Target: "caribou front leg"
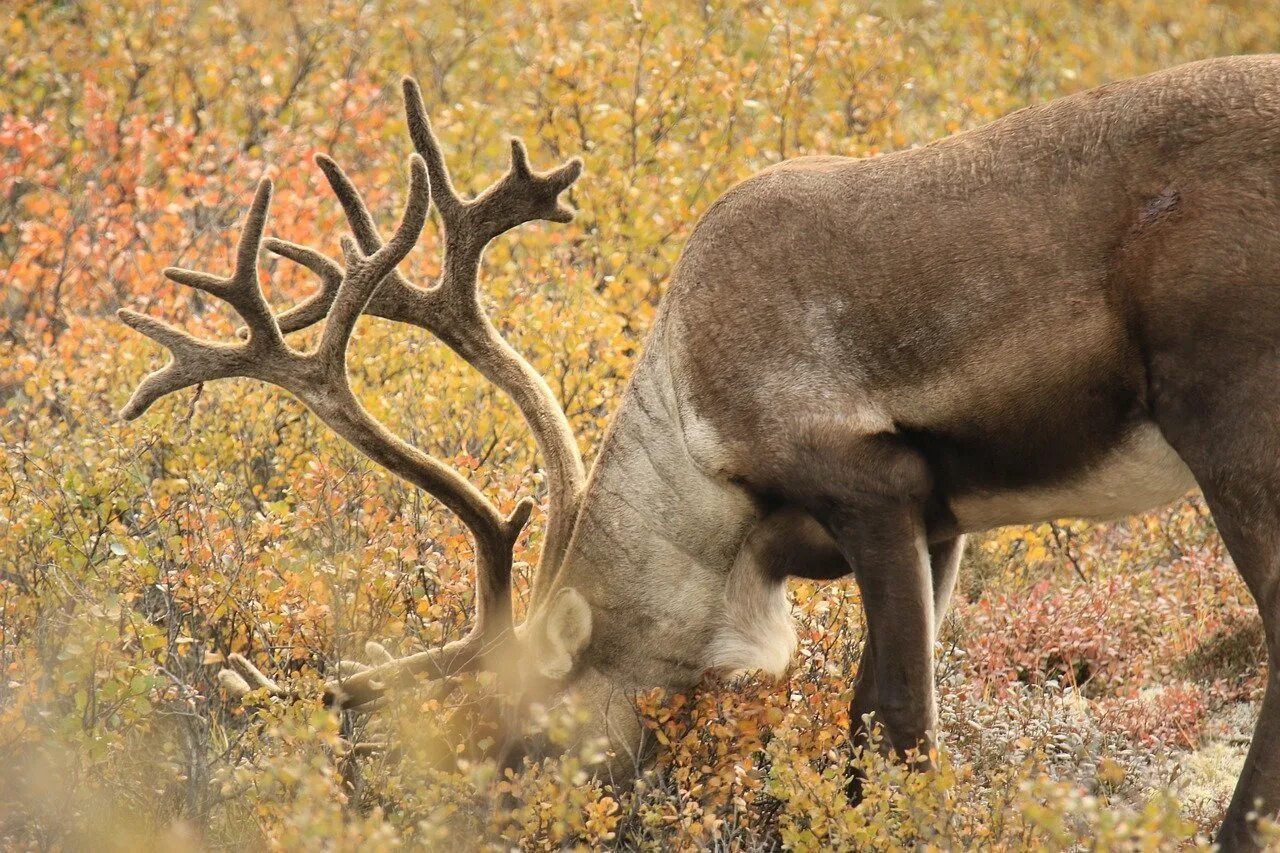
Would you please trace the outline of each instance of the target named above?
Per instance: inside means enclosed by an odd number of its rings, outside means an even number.
[[[933,652],[935,612],[934,588],[924,512],[934,484],[927,460],[895,433],[865,434],[847,429],[856,419],[831,417],[822,414],[795,417],[799,426],[790,432],[791,440],[780,447],[776,462],[766,468],[773,475],[757,484],[762,494],[780,495],[790,504],[803,508],[825,528],[851,568],[861,591],[871,649],[858,692],[865,702],[874,695],[874,711],[885,732],[889,746],[901,756],[918,749],[916,764],[927,765],[936,716]],[[949,594],[954,578],[953,556],[938,562],[945,570],[938,590]],[[852,734],[857,735],[862,721],[855,715]],[[851,710],[858,714],[858,698]]]
[[[813,579],[835,579],[853,572],[849,560],[825,528],[816,522],[810,514],[792,507],[776,512],[761,522],[748,541],[747,547],[753,551],[755,560],[763,572],[772,577],[798,576]],[[964,547],[964,536],[957,536],[929,545],[929,558],[933,604],[934,639],[948,608]],[[852,739],[856,745],[867,745],[869,733],[863,719],[868,715],[875,715],[879,707],[879,692],[876,685],[874,644],[868,631],[860,662],[850,716]],[[849,795],[855,803],[861,797],[862,775],[855,770],[850,780]]]
[[[876,680],[875,653],[872,633],[868,630],[859,666],[856,685],[850,711],[851,739],[856,746],[868,745],[870,731],[865,721],[869,714],[872,722],[882,721],[882,716],[876,713],[881,705]],[[964,546],[964,536],[959,536],[930,546],[929,553],[933,601],[933,620],[934,642],[947,611],[956,580]],[[848,794],[853,802],[860,800],[864,778],[856,768],[850,779]]]
[[[918,750],[917,765],[927,767],[930,739],[937,726],[933,654],[935,606],[931,565],[920,507],[914,503],[877,498],[869,505],[844,507],[828,512],[823,520],[852,566],[860,588],[867,625],[867,644],[851,711],[852,734],[856,742],[866,742],[862,715],[870,713],[883,727],[887,743],[902,758],[910,750]]]

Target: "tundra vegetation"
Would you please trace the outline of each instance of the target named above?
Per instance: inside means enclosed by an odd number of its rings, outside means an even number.
[[[686,695],[648,695],[638,705],[658,758],[632,789],[589,778],[590,743],[545,762],[500,772],[501,684],[483,675],[394,695],[375,717],[326,711],[319,698],[339,660],[360,657],[370,637],[406,654],[465,636],[475,603],[470,538],[450,512],[359,457],[290,397],[253,382],[216,383],[157,402],[154,413],[125,424],[115,414],[160,354],[113,319],[121,304],[171,318],[210,340],[233,340],[238,319],[208,296],[165,280],[164,265],[232,270],[238,231],[258,177],[275,179],[271,236],[333,250],[347,223],[311,158],[321,151],[343,163],[377,216],[402,208],[407,144],[396,81],[413,73],[463,192],[479,191],[506,165],[506,134],[523,136],[536,166],[581,154],[589,176],[566,195],[579,214],[571,225],[526,228],[485,255],[482,298],[502,333],[549,381],[590,459],[631,369],[677,254],[699,214],[732,183],[777,160],[809,152],[872,156],[983,123],[1028,103],[1204,56],[1273,50],[1280,40],[1280,11],[1243,3],[866,3],[745,4],[542,2],[506,9],[470,2],[290,0],[280,3],[14,0],[6,21],[0,106],[0,367],[0,767],[0,837],[8,847],[386,847],[452,844],[467,847],[1025,847],[1203,846],[1225,809],[1265,680],[1261,624],[1199,498],[1116,524],[1059,523],[1001,530],[971,544],[937,651],[942,744],[937,770],[917,774],[868,754],[863,802],[851,809],[844,794],[849,700],[863,633],[857,589],[850,581],[790,584],[800,648],[785,679],[743,677]],[[353,389],[377,419],[461,470],[507,515],[524,495],[549,500],[532,436],[512,404],[426,332],[370,321],[352,339]],[[235,702],[219,673],[233,654],[244,655],[301,698],[286,702],[262,688]],[[316,289],[308,271],[264,253],[265,289],[275,305],[293,305]],[[515,548],[517,611],[544,534],[538,511]],[[438,221],[401,268],[424,280],[441,272]],[[547,737],[572,743],[573,708],[540,720]]]

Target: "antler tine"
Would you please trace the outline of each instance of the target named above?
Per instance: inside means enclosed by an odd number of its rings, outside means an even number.
[[[325,704],[332,707],[362,711],[371,710],[393,686],[412,681],[416,675],[435,681],[478,669],[489,655],[499,650],[502,644],[512,639],[510,568],[510,548],[527,522],[533,506],[532,499],[523,498],[502,524],[504,547],[509,559],[493,559],[494,551],[478,555],[476,608],[472,626],[466,636],[441,647],[394,659],[379,643],[366,643],[366,653],[375,666],[339,662],[337,676],[326,682],[323,697]],[[268,695],[281,698],[293,696],[241,655],[233,654],[227,657],[232,666],[219,671],[218,682],[232,695],[240,699],[255,689],[265,689]],[[478,541],[478,550],[486,549],[487,542]]]
[[[370,255],[375,252],[384,244],[371,214],[357,189],[336,161],[324,154],[317,154],[314,159],[316,163],[321,169],[342,206],[352,232],[362,250]],[[430,181],[433,199],[439,205],[440,179],[431,176]],[[432,171],[428,162],[428,173]]]
[[[345,279],[337,290],[327,320],[318,352],[332,363],[341,363],[353,327],[377,288],[387,276],[404,258],[416,243],[426,219],[430,204],[430,184],[426,166],[421,156],[415,154],[410,157],[410,190],[402,220],[390,241],[365,254],[352,238],[343,238],[343,249],[347,267]]]
[[[231,305],[244,320],[252,337],[256,335],[273,344],[282,343],[280,332],[275,319],[266,302],[258,281],[257,259],[262,242],[273,190],[272,180],[264,177],[259,183],[239,239],[234,270],[231,276],[223,278],[202,272],[175,267],[166,268],[163,273],[171,281],[205,291]]]
[[[145,377],[121,411],[121,418],[134,421],[159,399],[169,394],[204,382],[235,375],[240,366],[237,347],[201,341],[176,328],[154,318],[124,308],[117,310],[117,316],[126,324],[167,348],[170,353],[170,361],[164,366]]]
[[[339,281],[343,272],[336,263],[319,252],[279,241],[268,240],[267,248],[310,269],[321,278],[323,289],[279,316],[280,327],[286,334],[306,328],[325,317],[336,296],[337,288],[332,281],[335,270]],[[364,309],[366,313],[426,328],[424,318],[430,314],[428,292],[407,282],[398,270],[393,269],[375,289]],[[340,202],[360,250],[367,255],[372,255],[382,248],[383,242],[371,215],[358,191],[336,162],[321,153],[314,157]],[[429,178],[430,194],[438,203],[435,179]]]
[[[243,655],[233,653],[227,657],[231,667],[219,671],[218,679],[224,688],[234,695],[240,697],[253,690],[264,689],[269,695],[276,696],[285,695],[278,683],[268,677]]]
[[[402,79],[402,89],[409,132],[415,149],[425,158],[433,185],[437,189],[435,201],[442,217],[447,220],[456,217],[465,205],[454,188],[448,168],[439,145],[430,126],[420,88],[414,78],[407,76]]]
[[[272,182],[265,178],[259,183],[240,237],[235,268],[231,277],[220,277],[204,272],[172,267],[164,269],[165,276],[174,281],[206,292],[231,305],[249,327],[250,344],[240,346],[203,341],[160,320],[125,309],[118,310],[117,315],[126,324],[164,346],[171,354],[170,362],[145,378],[121,412],[123,418],[131,420],[139,416],[164,395],[204,382],[241,374],[250,369],[245,357],[250,346],[258,356],[291,354],[281,335],[257,281],[257,258],[272,196]]]
[[[356,674],[331,680],[326,684],[325,697],[326,704],[351,709],[363,709],[382,698],[392,685],[409,681],[420,675],[436,680],[474,670],[480,667],[486,658],[499,651],[503,643],[512,641],[511,578],[510,548],[527,522],[534,504],[530,498],[523,498],[503,523],[510,542],[506,549],[507,561],[479,557],[477,564],[477,590],[474,621],[468,635],[441,647],[390,660],[384,648],[374,642],[366,645],[366,654],[377,664]]]
[[[449,249],[468,247],[467,257],[457,259],[469,262],[474,251],[477,262],[481,250],[494,238],[523,223],[540,219],[563,223],[571,222],[575,212],[558,201],[558,196],[577,180],[583,169],[582,159],[574,158],[547,173],[536,173],[530,168],[526,149],[519,139],[511,139],[511,164],[505,175],[471,201],[462,200],[454,189],[438,142],[430,126],[420,88],[411,77],[403,79],[404,100],[410,135],[415,147],[426,161],[434,188],[438,186],[436,203],[441,214]],[[457,284],[474,286],[474,276]]]
[[[324,318],[333,302],[344,275],[342,267],[323,254],[313,249],[276,238],[266,238],[263,246],[273,253],[297,263],[313,272],[321,281],[321,289],[293,308],[277,317],[278,327],[285,333],[308,327]],[[247,336],[247,329],[240,329],[241,338]]]

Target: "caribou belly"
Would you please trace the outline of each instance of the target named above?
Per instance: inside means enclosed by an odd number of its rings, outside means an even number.
[[[1152,423],[1144,422],[1135,428],[1110,452],[1076,477],[1048,486],[996,492],[974,493],[956,497],[950,501],[950,508],[962,532],[975,532],[1005,525],[1037,523],[1060,518],[1111,519],[1137,514],[1174,501],[1195,487],[1196,483],[1190,471]]]

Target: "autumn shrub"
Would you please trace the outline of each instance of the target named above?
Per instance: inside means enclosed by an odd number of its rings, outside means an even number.
[[[1125,658],[1115,628],[1107,619],[1120,585],[1116,577],[1097,586],[1057,587],[1049,578],[1017,593],[1003,593],[993,599],[983,598],[969,621],[973,632],[968,658],[976,678],[1000,683],[1013,680],[1037,683],[1053,680],[1091,689],[1095,680],[1104,684],[1115,675],[1114,671]]]
[[[1022,106],[1108,80],[1210,55],[1270,50],[1280,37],[1278,10],[1231,2],[919,2],[679,3],[540,0],[528,5],[403,0],[208,0],[10,0],[0,21],[0,444],[0,837],[6,847],[364,849],[447,845],[471,848],[1083,847],[1201,847],[1221,814],[1240,760],[1240,737],[1263,685],[1260,623],[1199,499],[1114,525],[1060,524],[1005,529],[972,542],[939,649],[941,733],[937,772],[912,775],[875,753],[850,755],[848,709],[862,638],[861,603],[851,582],[791,585],[800,649],[786,678],[710,681],[694,695],[638,698],[654,757],[634,786],[586,774],[596,745],[574,741],[575,709],[545,708],[543,734],[569,749],[561,758],[499,770],[504,687],[485,677],[406,692],[373,718],[321,710],[321,682],[372,637],[403,653],[462,636],[474,602],[466,530],[430,499],[370,466],[284,395],[252,383],[215,383],[163,401],[143,420],[121,424],[115,413],[160,353],[112,319],[122,305],[170,317],[198,335],[229,340],[236,324],[215,304],[162,278],[165,265],[228,269],[241,213],[259,176],[277,180],[272,235],[332,251],[343,219],[310,159],[327,151],[348,169],[382,223],[397,211],[407,141],[395,91],[401,73],[416,75],[463,192],[482,188],[503,165],[507,133],[523,136],[537,166],[580,153],[588,171],[569,197],[580,215],[570,227],[530,227],[487,252],[482,295],[505,336],[546,375],[590,457],[624,385],[679,251],[700,213],[734,182],[784,157],[815,152],[873,156],[977,125]],[[530,436],[510,404],[425,333],[367,321],[353,340],[354,387],[375,416],[461,470],[506,512],[522,494],[547,499]],[[227,701],[216,675],[231,653],[243,654],[304,698]],[[301,300],[315,283],[294,267],[264,258],[265,289],[277,307]],[[423,282],[439,272],[439,231],[430,225],[403,270]],[[515,548],[519,609],[541,538],[536,521]],[[866,766],[867,798],[854,808],[844,793],[848,761]]]

